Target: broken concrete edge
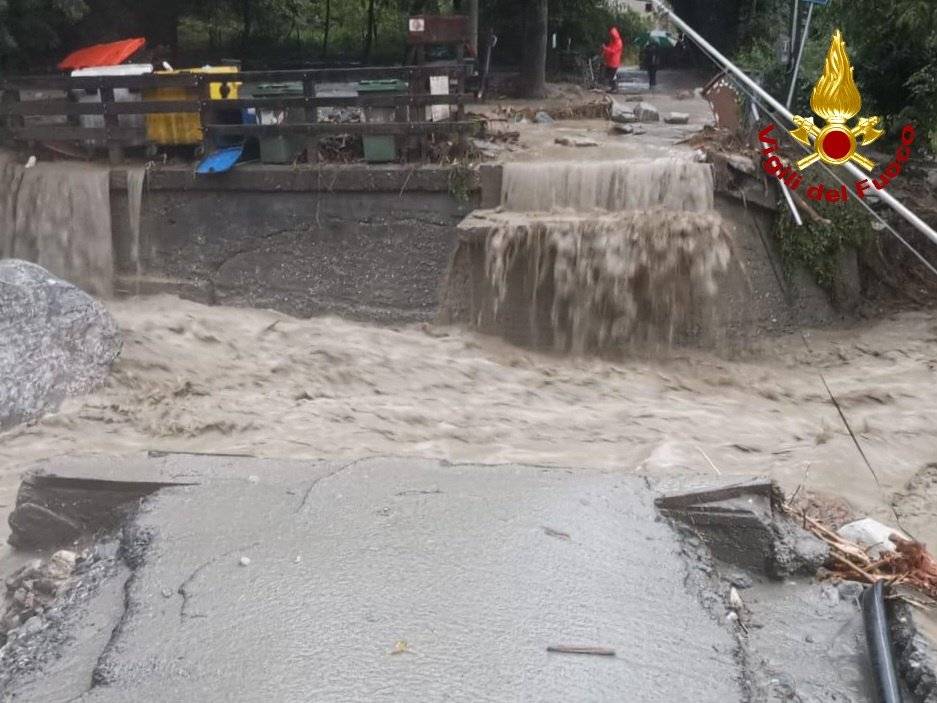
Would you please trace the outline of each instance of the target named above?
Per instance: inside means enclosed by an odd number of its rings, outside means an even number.
[[[891,601],[890,620],[891,639],[900,676],[917,701],[924,703],[937,703],[937,645],[927,637],[916,622],[920,616],[911,605],[899,600]]]
[[[723,627],[732,627],[735,641],[733,656],[740,674],[738,682],[746,700],[757,700],[758,691],[766,688],[768,677],[756,675],[761,669],[756,656],[751,649],[738,620],[732,622],[728,618],[727,600],[719,596],[736,586],[731,576],[722,574],[711,550],[695,529],[687,525],[671,520],[670,525],[680,537],[686,565],[685,587],[691,591],[695,591],[702,608]]]
[[[756,479],[705,489],[662,496],[654,502],[664,516],[695,529],[718,559],[742,568],[755,570],[775,579],[782,579],[795,574],[815,575],[829,558],[829,546],[793,522],[783,510],[784,495],[775,481]]]
[[[15,507],[8,519],[11,530],[8,543],[16,548],[35,549],[54,549],[93,540],[96,534],[116,529],[139,504],[140,500],[163,488],[192,485],[192,482],[172,481],[136,481],[70,477],[51,474],[42,469],[34,469],[26,473],[18,490]]]
[[[240,166],[225,174],[215,174],[210,177],[196,176],[190,166],[155,166],[147,169],[146,190],[191,191],[315,192],[426,192],[437,193],[450,191],[453,172],[465,172],[465,167],[433,165],[383,165],[352,164],[348,165],[250,165]],[[127,190],[127,170],[115,167],[110,174],[111,190]],[[471,192],[479,190],[478,169],[469,167],[467,173],[468,178],[467,189]]]
[[[654,502],[663,516],[669,518],[689,545],[706,545],[708,558],[732,556],[732,551],[719,549],[722,545],[713,531],[726,530],[746,537],[757,532],[760,523],[763,537],[770,535],[774,537],[773,542],[766,539],[751,552],[762,546],[770,551],[766,563],[765,575],[777,579],[798,573],[815,577],[828,558],[829,550],[823,542],[801,528],[781,510],[785,495],[774,481],[754,480],[717,487],[662,496]],[[891,609],[890,622],[892,640],[900,675],[917,700],[923,703],[937,703],[937,649],[916,624],[917,615],[907,603],[895,600]],[[726,509],[726,503],[746,496],[758,496],[769,500],[774,518],[767,524],[761,523],[761,516],[743,509]],[[752,563],[736,563],[742,568],[750,568]],[[707,556],[696,553],[696,560],[702,560]],[[739,654],[744,658],[744,646]],[[859,589],[864,587],[859,584],[853,584]]]

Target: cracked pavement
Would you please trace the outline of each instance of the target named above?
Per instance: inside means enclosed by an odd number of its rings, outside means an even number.
[[[830,679],[822,654],[830,636],[841,640],[836,662],[847,672],[860,670],[856,605],[813,586],[763,585],[756,595],[766,604],[780,600],[774,589],[784,589],[788,603],[811,603],[802,627],[816,636],[811,667],[798,666],[805,650],[784,640],[789,608],[775,621],[764,605],[760,650],[751,652],[725,616],[723,587],[704,558],[656,513],[652,500],[662,488],[646,478],[614,471],[517,465],[487,466],[390,457],[341,462],[266,460],[229,456],[162,454],[148,458],[60,459],[47,465],[60,476],[128,480],[187,481],[150,496],[122,531],[117,567],[91,598],[76,602],[58,630],[72,640],[35,675],[18,681],[6,691],[12,701],[191,701],[602,700],[719,702],[763,700],[754,694],[778,684],[812,692],[818,681],[851,701],[869,700],[855,678]],[[547,653],[551,645],[613,648],[614,657]]]

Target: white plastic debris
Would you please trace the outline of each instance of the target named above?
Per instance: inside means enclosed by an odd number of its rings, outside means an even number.
[[[251,562],[250,558],[246,556],[242,556],[241,558],[240,556],[239,562],[240,566],[245,566],[243,567],[249,566]]]
[[[744,604],[740,595],[735,587],[731,587],[729,591],[728,600],[728,604],[730,609],[736,612],[743,610]]]
[[[897,534],[902,537],[907,538],[901,531],[886,525],[871,518],[864,518],[844,525],[837,531],[840,536],[865,548],[870,556],[874,559],[879,558],[883,553],[896,551],[896,546],[890,539],[891,534]]]

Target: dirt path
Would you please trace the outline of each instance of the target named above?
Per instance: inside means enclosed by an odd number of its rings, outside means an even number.
[[[63,454],[132,453],[146,450],[245,453],[261,456],[349,458],[392,454],[444,458],[452,461],[519,462],[615,468],[628,473],[760,474],[775,477],[791,492],[802,482],[808,490],[845,498],[857,512],[893,522],[892,501],[905,527],[932,544],[937,543],[937,392],[937,313],[908,313],[861,329],[817,332],[806,335],[811,352],[800,335],[771,340],[759,355],[740,362],[682,351],[665,361],[559,358],[525,351],[458,329],[420,327],[382,328],[330,318],[299,320],[268,311],[210,307],[165,296],[113,302],[110,306],[125,335],[124,351],[107,386],[95,395],[67,402],[60,413],[5,434],[0,445],[1,505],[12,505],[18,473],[32,461]],[[848,435],[819,378],[822,372],[838,399],[878,476],[879,488]]]

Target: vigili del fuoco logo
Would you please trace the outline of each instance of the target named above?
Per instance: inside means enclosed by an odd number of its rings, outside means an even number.
[[[871,145],[883,136],[882,118],[878,116],[860,117],[852,127],[849,123],[861,113],[862,98],[854,79],[854,72],[841,31],[837,30],[834,34],[825,61],[823,74],[814,87],[810,103],[812,111],[826,123],[821,127],[815,124],[814,117],[794,116],[794,128],[790,133],[796,140],[811,150],[810,154],[796,162],[796,168],[786,166],[776,152],[778,141],[770,137],[774,124],[766,126],[759,134],[765,158],[763,168],[768,174],[776,177],[793,191],[799,190],[804,180],[802,173],[819,161],[832,166],[840,166],[850,161],[872,174],[877,164],[861,152],[859,148]],[[888,163],[878,176],[855,180],[854,195],[862,200],[871,189],[883,190],[901,173],[903,165],[909,160],[916,133],[914,126],[909,123],[902,128],[901,143],[892,161]],[[823,182],[806,187],[807,197],[812,200],[839,203],[849,201],[850,194],[846,186],[829,188]]]

